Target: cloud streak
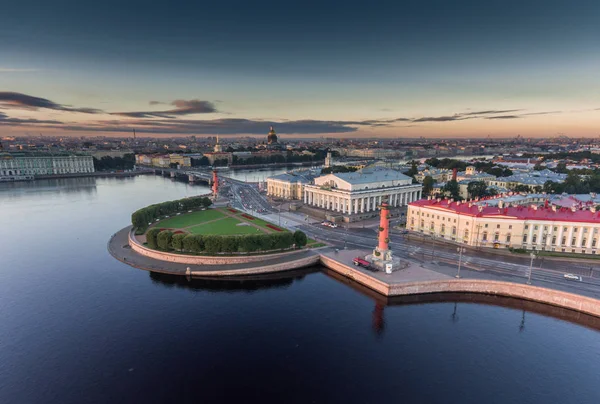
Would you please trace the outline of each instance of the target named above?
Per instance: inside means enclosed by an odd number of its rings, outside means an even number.
[[[11,109],[36,110],[41,109],[45,109],[91,114],[96,114],[101,113],[104,111],[93,108],[74,108],[70,106],[56,103],[48,99],[37,97],[15,92],[8,92],[0,92],[0,108]]]
[[[178,116],[213,113],[218,112],[216,108],[212,102],[194,99],[195,100],[175,100],[170,105],[176,107],[170,110],[156,111],[117,112],[111,114],[113,115],[134,118],[172,118]],[[151,106],[152,105],[162,104],[158,101],[150,101]]]

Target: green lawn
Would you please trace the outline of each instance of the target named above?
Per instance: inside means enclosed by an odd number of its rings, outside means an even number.
[[[211,220],[217,219],[225,216],[225,214],[217,210],[213,209],[208,209],[204,211],[198,211],[191,213],[187,213],[176,216],[157,222],[157,226],[163,228],[169,228],[176,229],[202,223]]]
[[[189,228],[187,230],[194,234],[228,235],[253,234],[263,234],[264,232],[250,225],[240,226],[236,225],[242,222],[233,217],[228,217],[217,221],[209,223],[197,225]]]

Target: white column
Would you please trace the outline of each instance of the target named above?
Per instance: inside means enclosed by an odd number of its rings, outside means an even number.
[[[593,248],[592,247],[592,242],[594,235],[593,230],[595,230],[591,227],[588,228],[587,238],[587,242],[584,248],[589,249]]]
[[[308,203],[307,202],[307,193],[305,192],[303,196],[304,204]]]
[[[583,227],[580,227],[579,230],[577,240],[577,244],[576,244],[578,247],[581,246],[582,242],[583,234]]]
[[[364,213],[365,203],[365,198],[363,197],[361,198],[360,199],[360,212],[363,213]]]
[[[569,226],[568,229],[568,233],[566,246],[572,246],[573,228],[573,226]]]
[[[557,236],[556,247],[561,247],[562,245],[563,227],[565,226],[560,225],[559,228]]]
[[[544,226],[543,225],[539,225],[537,241],[537,243],[541,248],[544,244],[543,243],[543,230]]]
[[[356,200],[355,198],[353,202],[354,204],[354,213],[356,214],[358,213],[358,209],[359,201],[357,197]]]
[[[528,240],[528,244],[532,244],[532,238],[533,234],[534,226],[533,224],[529,224]]]

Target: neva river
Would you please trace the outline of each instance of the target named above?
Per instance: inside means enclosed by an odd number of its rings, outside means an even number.
[[[128,224],[132,211],[148,204],[203,193],[208,189],[153,176],[133,178],[77,179],[0,184],[0,403],[207,403],[216,402],[335,403],[419,402],[424,403],[600,403],[600,333],[583,322],[572,323],[538,313],[546,306],[528,306],[532,311],[516,309],[522,302],[507,300],[505,308],[481,299],[477,303],[445,301],[385,304],[375,297],[315,269],[294,273],[282,278],[253,281],[194,281],[152,274],[123,265],[108,254],[105,246],[112,233]]]

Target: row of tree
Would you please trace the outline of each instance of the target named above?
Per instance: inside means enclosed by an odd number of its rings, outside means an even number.
[[[162,230],[159,228],[152,228],[146,233],[147,245],[149,248],[167,251],[172,251],[192,253],[205,253],[209,254],[228,253],[235,253],[240,252],[244,253],[277,250],[289,248],[293,246],[302,247],[307,244],[307,238],[306,234],[299,230],[293,233],[287,232],[264,234],[236,235],[210,235],[188,234],[179,233],[175,234],[169,230]]]
[[[321,171],[322,175],[326,174],[335,173],[345,173],[358,171],[356,167],[339,165],[341,166],[335,165],[337,166],[324,167]]]
[[[135,155],[130,153],[125,155],[122,157],[116,157],[104,156],[99,159],[93,156],[93,162],[95,171],[101,171],[124,170],[130,170],[134,168],[135,162]]]
[[[464,171],[468,165],[473,165],[478,171],[483,172],[499,177],[506,177],[514,174],[509,168],[497,166],[493,161],[477,161],[473,163],[467,163],[463,161],[447,158],[440,159],[436,158],[430,158],[425,161],[426,164],[441,169],[453,169],[455,168],[460,171]]]
[[[207,208],[213,203],[208,197],[192,197],[173,201],[169,201],[151,205],[136,211],[132,214],[132,224],[136,230],[136,234],[143,234],[151,223],[157,219],[166,215],[171,215],[175,213],[182,212],[196,208]]]

